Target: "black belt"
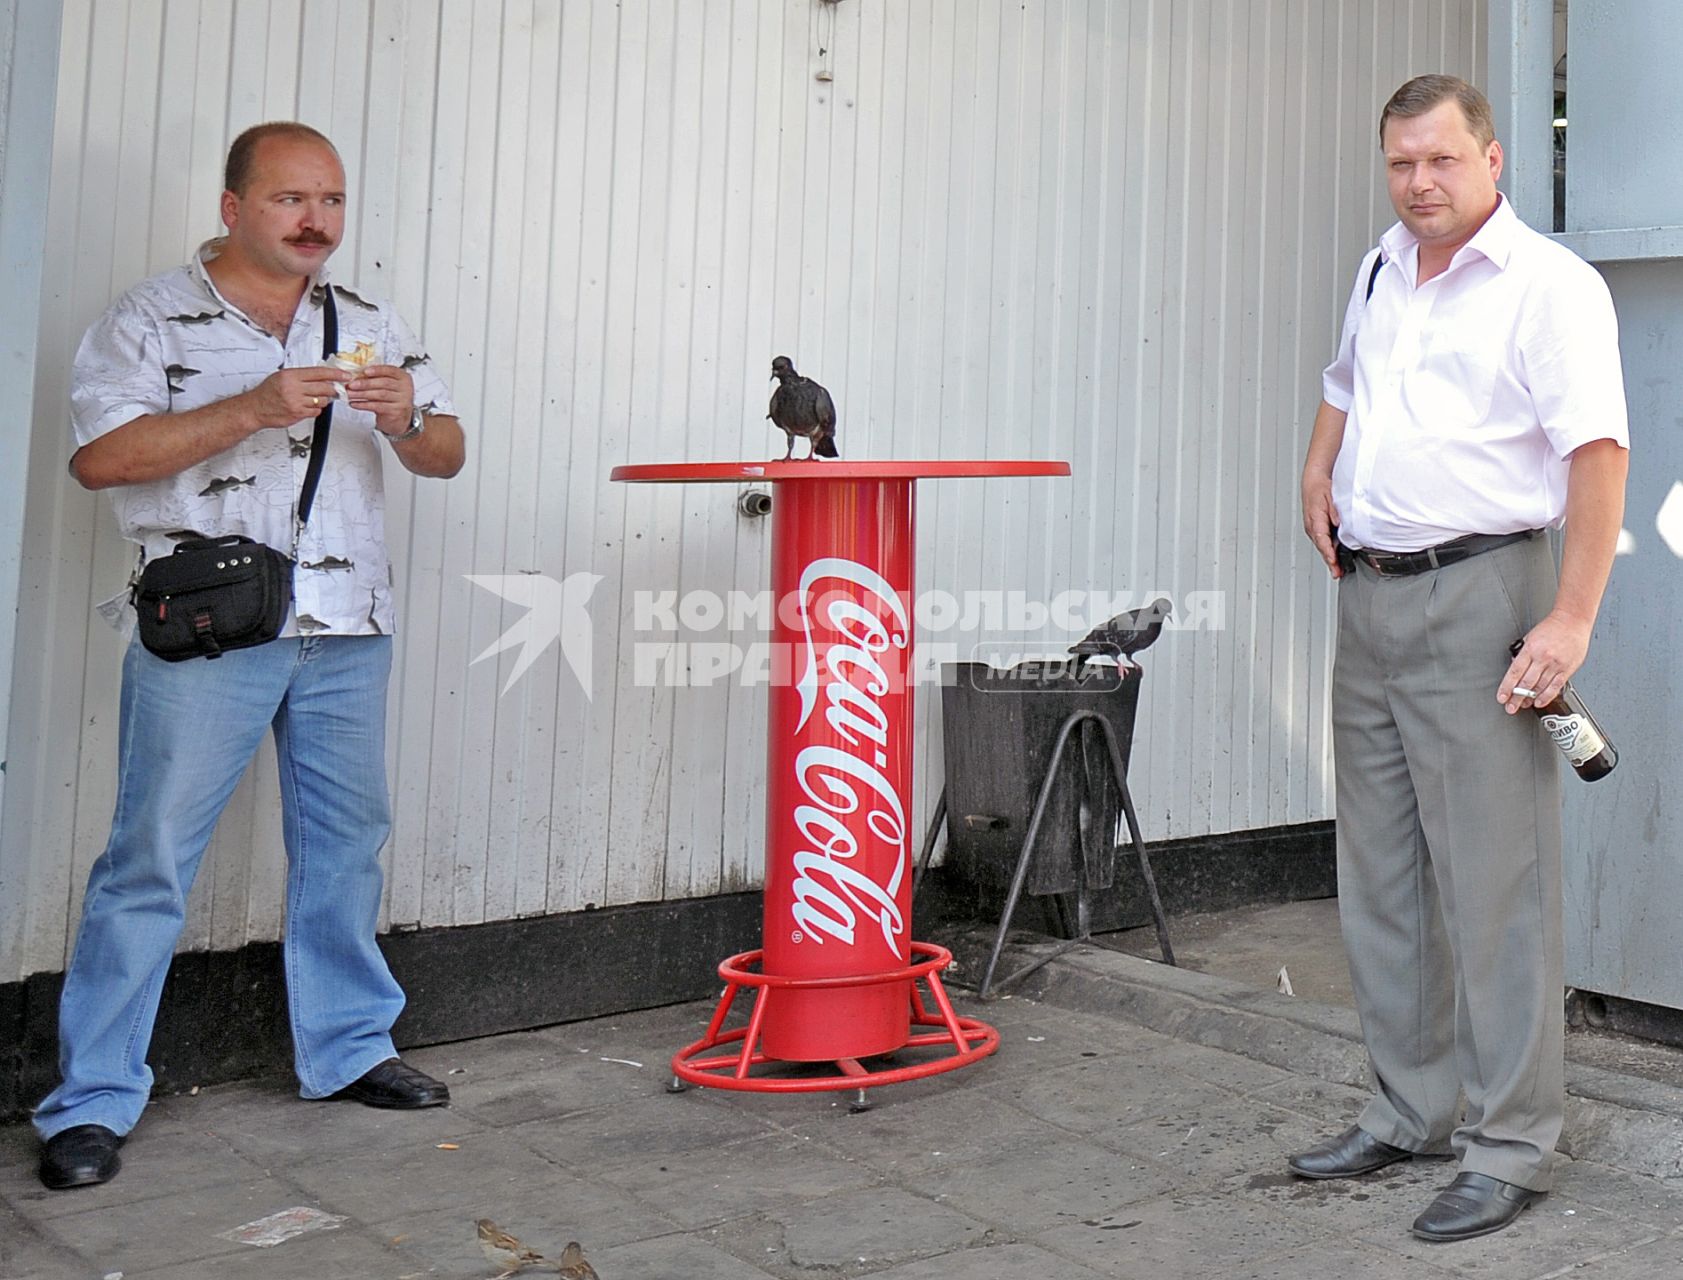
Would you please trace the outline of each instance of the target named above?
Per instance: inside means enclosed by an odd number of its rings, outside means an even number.
[[[1415,552],[1395,553],[1366,549],[1339,548],[1353,558],[1364,562],[1382,577],[1410,576],[1451,565],[1491,550],[1534,537],[1541,530],[1527,530],[1501,535],[1472,534]]]

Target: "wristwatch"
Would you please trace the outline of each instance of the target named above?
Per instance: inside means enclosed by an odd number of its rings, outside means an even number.
[[[421,408],[417,406],[412,409],[408,429],[400,434],[386,434],[387,440],[393,444],[409,441],[417,438],[422,435],[425,429],[425,418]]]

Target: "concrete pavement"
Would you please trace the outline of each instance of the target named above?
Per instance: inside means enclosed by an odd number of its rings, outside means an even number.
[[[34,1138],[23,1125],[0,1130],[0,1277],[186,1280],[489,1277],[497,1273],[477,1247],[474,1219],[487,1216],[549,1257],[577,1238],[604,1280],[802,1280],[869,1275],[891,1280],[1088,1280],[1092,1277],[1372,1280],[1451,1276],[1640,1280],[1683,1275],[1683,1089],[1578,1063],[1568,1071],[1574,1096],[1558,1189],[1505,1233],[1464,1244],[1430,1246],[1408,1235],[1408,1222],[1454,1174],[1447,1161],[1413,1161],[1356,1183],[1301,1183],[1283,1173],[1289,1152],[1350,1122],[1361,1105],[1363,1063],[1349,1012],[1211,973],[1172,970],[1103,948],[1082,948],[1035,977],[1038,997],[959,1005],[1001,1029],[1002,1050],[989,1061],[947,1076],[875,1091],[872,1111],[850,1115],[846,1095],[767,1096],[665,1091],[670,1052],[702,1029],[708,1009],[694,1005],[420,1050],[406,1056],[452,1085],[451,1108],[403,1115],[297,1100],[282,1077],[156,1101],[124,1150],[124,1172],[106,1187],[50,1194],[34,1180]],[[341,1220],[261,1249],[228,1236],[239,1227],[299,1208]]]

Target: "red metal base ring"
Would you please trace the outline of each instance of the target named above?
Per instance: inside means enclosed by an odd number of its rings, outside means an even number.
[[[704,1037],[676,1052],[671,1066],[677,1078],[704,1087],[750,1091],[797,1093],[877,1087],[943,1073],[973,1063],[996,1051],[999,1041],[997,1030],[982,1021],[957,1015],[937,975],[951,963],[951,953],[938,945],[910,942],[914,963],[904,968],[868,975],[810,978],[793,978],[756,972],[750,967],[762,963],[763,951],[755,950],[728,957],[718,968],[727,984]],[[938,1027],[941,1031],[912,1034],[903,1047],[919,1048],[949,1045],[955,1050],[950,1055],[906,1066],[872,1071],[854,1059],[837,1059],[838,1074],[781,1078],[749,1075],[752,1068],[784,1062],[756,1051],[768,1003],[776,990],[856,987],[909,980],[913,1026]],[[738,991],[745,986],[758,989],[747,1027],[721,1031]],[[937,1009],[929,1011],[915,982],[924,981]],[[722,1046],[740,1044],[739,1051],[708,1057],[697,1056]]]

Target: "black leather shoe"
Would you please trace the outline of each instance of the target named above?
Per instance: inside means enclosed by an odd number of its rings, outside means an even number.
[[[392,1109],[418,1109],[448,1104],[450,1094],[446,1085],[394,1057],[382,1062],[346,1087],[329,1096],[336,1100],[353,1100],[372,1107]]]
[[[1492,1233],[1506,1227],[1527,1207],[1545,1194],[1477,1173],[1462,1172],[1412,1224],[1414,1236],[1430,1241],[1449,1242],[1474,1238]]]
[[[117,1151],[125,1139],[104,1126],[90,1124],[77,1126],[61,1131],[46,1141],[40,1157],[39,1178],[47,1188],[55,1190],[101,1184],[113,1178],[121,1167]]]
[[[1411,1159],[1414,1153],[1379,1141],[1358,1126],[1353,1126],[1342,1134],[1291,1157],[1288,1163],[1292,1172],[1301,1177],[1315,1179],[1352,1178],[1367,1174],[1401,1161]]]

